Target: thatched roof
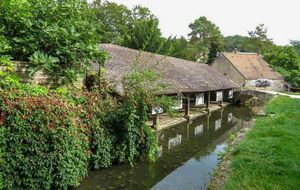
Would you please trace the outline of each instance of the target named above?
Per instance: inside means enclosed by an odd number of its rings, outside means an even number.
[[[251,79],[253,80],[263,78],[268,79],[279,80],[283,80],[283,77],[277,72],[272,69],[269,65],[262,57],[255,53],[248,53],[239,52],[235,53],[223,53],[223,54],[232,65],[247,79]]]
[[[183,93],[212,91],[236,88],[238,87],[236,84],[230,81],[221,74],[216,71],[208,65],[166,56],[145,52],[109,44],[101,44],[99,48],[109,53],[110,59],[106,61],[105,65],[106,73],[106,78],[111,82],[115,82],[119,87],[124,74],[129,71],[134,63],[139,62],[146,65],[155,66],[155,70],[161,73],[161,77],[160,82],[167,85],[167,88],[163,90],[163,94]]]

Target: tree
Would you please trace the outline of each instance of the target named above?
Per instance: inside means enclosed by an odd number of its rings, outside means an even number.
[[[296,40],[291,40],[290,43],[294,48],[297,52],[300,57],[300,41]]]
[[[217,53],[218,52],[222,51],[224,45],[224,41],[223,36],[220,31],[219,28],[205,17],[200,17],[192,23],[189,26],[192,31],[189,33],[190,41],[191,45],[192,43],[192,49],[194,49],[194,56],[193,56],[195,61],[211,63],[214,59],[216,57]]]
[[[296,87],[300,86],[300,58],[295,49],[291,46],[279,46],[273,45],[267,50],[265,50],[264,57],[265,60],[276,70],[283,75],[286,81],[287,82],[293,86],[297,86]]]
[[[190,60],[192,59],[189,55],[188,49],[189,43],[187,39],[182,36],[179,38],[173,37],[175,38],[171,39],[172,49],[170,55],[174,57]]]
[[[124,43],[124,37],[128,32],[129,23],[132,15],[132,11],[125,6],[124,5],[120,5],[116,3],[106,1],[102,2],[101,0],[95,0],[91,5],[93,11],[94,11],[97,21],[98,25],[102,29],[97,32],[102,36],[101,41],[103,43],[109,43],[116,44],[120,45]]]
[[[265,52],[263,55],[265,60],[272,66],[276,68],[280,68],[279,67],[283,68],[287,70],[295,70],[300,69],[300,61],[296,51],[295,50],[292,46],[281,46],[273,45],[267,50],[265,50]]]
[[[253,49],[257,51],[258,53],[262,53],[270,47],[273,43],[272,39],[268,38],[267,34],[268,30],[264,25],[265,24],[259,24],[255,29],[254,31],[249,31],[248,33],[250,37],[250,44],[251,44]]]
[[[55,75],[59,84],[67,84],[72,83],[77,79],[78,75],[83,73],[86,68],[90,66],[90,61],[102,63],[107,56],[99,50],[98,45],[100,38],[96,31],[98,30],[93,12],[89,8],[88,3],[84,0],[70,0],[66,1],[46,0],[2,0],[0,3],[0,28],[3,28],[3,36],[8,40],[8,44],[13,48],[8,52],[14,60],[23,61],[31,61],[30,67],[34,67],[33,71],[40,70],[45,70],[48,74]]]
[[[158,26],[160,21],[151,13],[149,9],[141,6],[137,6],[133,8],[132,13],[131,20],[129,25],[129,29],[124,39],[124,46],[135,49],[140,50],[146,51],[154,53],[164,54],[168,54],[170,48],[170,44],[169,39],[163,38],[160,30]]]
[[[251,46],[250,42],[250,38],[246,36],[235,35],[233,36],[228,36],[224,38],[224,47],[226,52],[231,52],[235,50],[236,49],[241,52],[252,52],[256,50]]]

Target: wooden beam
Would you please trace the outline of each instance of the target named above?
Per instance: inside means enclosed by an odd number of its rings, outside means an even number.
[[[189,119],[190,115],[190,96],[187,96],[185,100],[185,118]]]
[[[209,110],[210,104],[210,102],[211,92],[206,92],[207,94],[207,99],[206,106],[206,110]]]

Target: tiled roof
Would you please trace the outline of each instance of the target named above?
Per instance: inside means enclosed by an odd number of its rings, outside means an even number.
[[[237,53],[223,53],[223,54],[243,76],[247,79],[258,79],[263,78],[268,79],[279,80],[283,79],[281,75],[277,72],[272,69],[269,65],[262,57],[255,53],[245,53],[239,52]]]

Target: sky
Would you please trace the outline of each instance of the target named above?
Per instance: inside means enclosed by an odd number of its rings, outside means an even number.
[[[123,4],[130,8],[136,5],[141,5],[149,8],[158,18],[160,22],[160,26],[163,36],[167,37],[171,35],[176,36],[186,36],[190,31],[188,25],[201,16],[205,16],[219,27],[224,36],[239,34],[240,35],[247,35],[247,32],[254,30],[259,23],[263,23],[268,29],[268,35],[277,45],[285,45],[289,43],[289,40],[300,40],[300,0],[109,0],[109,1]]]

